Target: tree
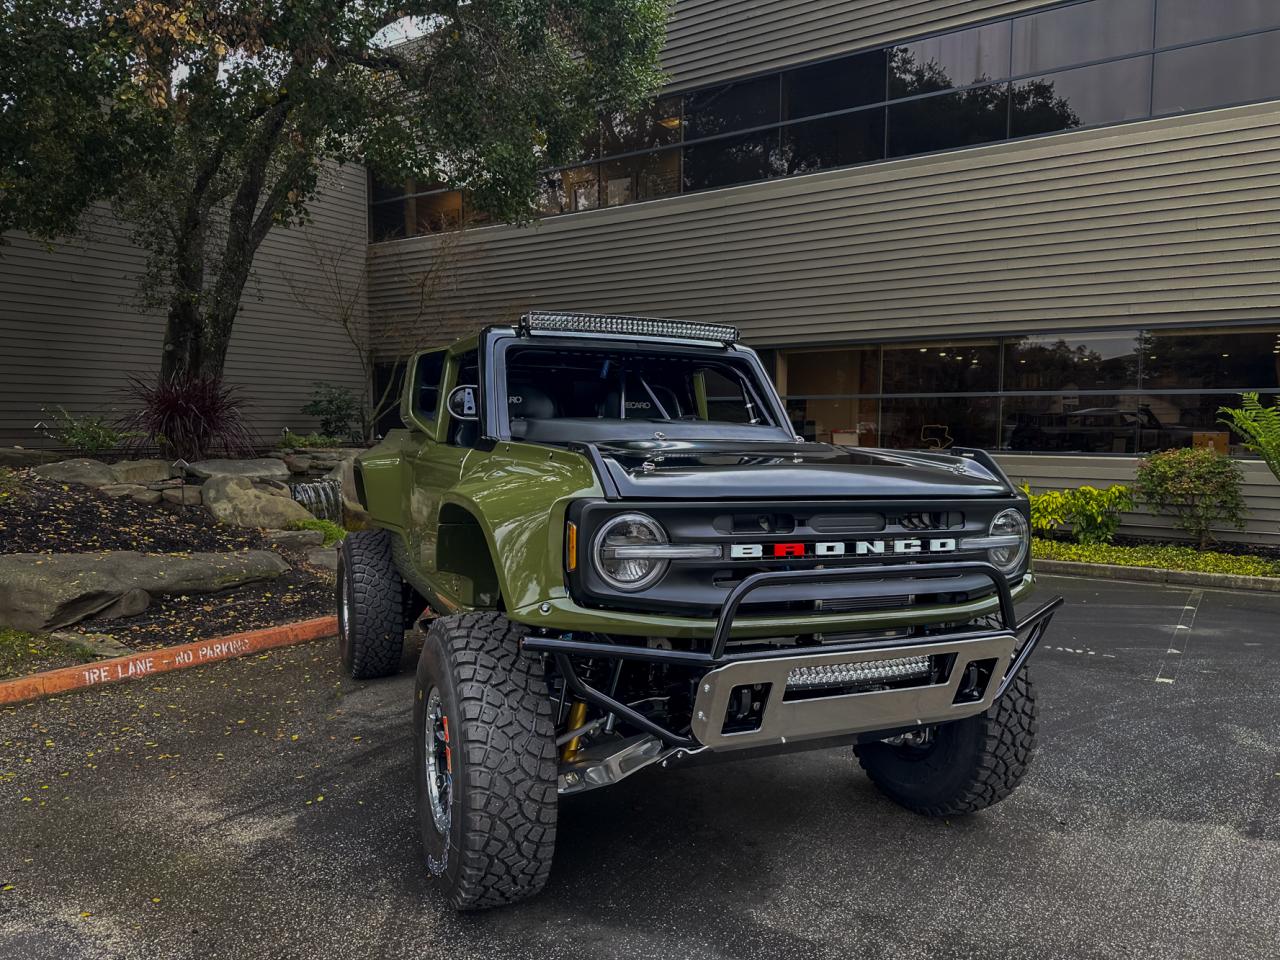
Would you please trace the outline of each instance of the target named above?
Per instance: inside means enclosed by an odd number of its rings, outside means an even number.
[[[47,240],[73,232],[93,203],[110,202],[148,254],[143,301],[167,311],[162,379],[220,376],[235,319],[257,250],[272,227],[302,224],[326,164],[360,162],[388,179],[410,178],[466,191],[473,207],[506,221],[527,221],[535,209],[539,169],[571,161],[602,109],[631,109],[657,88],[666,10],[665,0],[417,0],[405,3],[269,0],[5,0],[0,25],[0,234],[15,228]],[[390,46],[387,32],[408,23],[418,35],[411,41]]]
[[[1244,438],[1246,449],[1259,455],[1276,478],[1280,481],[1280,398],[1269,407],[1263,404],[1257,392],[1242,394],[1242,408],[1221,407],[1218,412],[1225,417],[1220,421],[1227,425]]]

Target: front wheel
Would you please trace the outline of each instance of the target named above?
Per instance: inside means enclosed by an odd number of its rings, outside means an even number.
[[[1008,797],[1025,777],[1035,749],[1038,725],[1034,687],[1024,668],[1004,696],[983,714],[879,742],[862,744],[854,748],[860,764],[874,784],[891,799],[913,812],[931,816],[955,816],[983,810]]]
[[[392,675],[398,671],[402,658],[405,624],[405,586],[393,562],[390,536],[384,529],[351,533],[344,539],[339,551],[336,578],[339,654],[348,673],[355,679],[368,679]]]
[[[550,697],[541,660],[524,655],[520,648],[521,628],[496,613],[473,613],[439,618],[432,623],[424,643],[416,675],[414,721],[418,817],[426,864],[455,909],[468,910],[499,906],[539,893],[548,878],[555,844],[557,813],[557,758]]]

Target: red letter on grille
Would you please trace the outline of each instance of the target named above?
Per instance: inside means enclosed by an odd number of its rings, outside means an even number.
[[[775,558],[780,557],[803,557],[805,553],[805,546],[801,543],[779,543],[773,545],[773,555]]]

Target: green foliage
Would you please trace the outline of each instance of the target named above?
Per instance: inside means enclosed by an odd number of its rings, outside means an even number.
[[[1226,416],[1222,421],[1244,438],[1246,448],[1260,456],[1276,478],[1280,481],[1280,398],[1270,407],[1265,407],[1261,402],[1258,394],[1254,392],[1242,394],[1242,408],[1221,407],[1218,412]]]
[[[59,405],[52,411],[42,409],[43,414],[52,419],[52,432],[46,434],[63,446],[83,456],[89,456],[118,449],[130,438],[131,434],[115,429],[104,417],[89,415],[77,417]]]
[[[1075,544],[1035,538],[1032,543],[1032,554],[1036,559],[1056,560],[1251,576],[1280,577],[1280,561],[1254,556],[1242,556],[1202,550],[1193,547],[1169,545],[1123,546],[1100,544]]]
[[[347,534],[346,529],[331,521],[320,519],[306,519],[292,522],[288,528],[292,530],[317,530],[324,534],[324,546],[330,546],[344,539]]]
[[[1210,448],[1183,448],[1152,454],[1139,464],[1136,489],[1140,500],[1159,512],[1173,516],[1180,527],[1203,549],[1213,540],[1212,528],[1226,523],[1238,529],[1243,529],[1246,508],[1240,488],[1243,478],[1240,468],[1231,458]]]
[[[286,432],[281,438],[278,444],[279,448],[285,450],[341,447],[349,441],[340,436],[331,436],[314,433],[304,435]]]
[[[314,385],[312,400],[300,411],[305,415],[320,418],[322,432],[329,437],[337,436],[347,438],[351,437],[353,425],[360,421],[360,401],[348,387],[319,382]]]
[[[162,376],[218,376],[256,253],[271,227],[303,224],[322,180],[335,165],[358,161],[389,182],[412,180],[466,191],[471,207],[500,220],[523,222],[535,213],[542,169],[575,161],[600,112],[631,111],[662,84],[659,62],[667,13],[667,0],[412,0],[408,2],[316,0],[215,3],[175,0],[7,0],[0,21],[0,234],[18,228],[46,240],[72,232],[95,201],[111,201],[148,255],[142,302],[161,306],[167,316]]]
[[[1109,543],[1113,539],[1121,521],[1121,514],[1134,506],[1132,492],[1125,485],[1114,485],[1101,489],[1087,485],[1074,489],[1033,494],[1028,486],[1023,485],[1031,504],[1031,524],[1034,532],[1044,534],[1053,532],[1063,526],[1069,526],[1076,542],[1083,544]]]
[[[86,662],[93,658],[89,655],[67,643],[46,635],[36,634],[0,627],[0,680],[23,676],[40,670]]]
[[[0,506],[15,496],[19,489],[20,485],[16,471],[10,468],[0,467]]]

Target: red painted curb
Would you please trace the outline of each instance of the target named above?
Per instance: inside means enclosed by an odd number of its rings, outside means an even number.
[[[116,683],[228,659],[278,647],[298,644],[336,634],[337,618],[330,616],[251,631],[49,671],[0,683],[0,704],[14,704],[43,698],[70,691]]]

